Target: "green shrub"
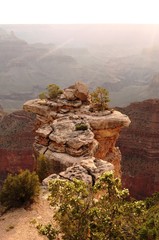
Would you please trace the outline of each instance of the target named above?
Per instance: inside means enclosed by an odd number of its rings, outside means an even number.
[[[48,85],[47,89],[49,98],[52,99],[58,98],[56,97],[61,94],[62,94],[63,91],[62,91],[58,85],[54,84],[49,84],[51,85]]]
[[[49,99],[53,100],[57,98],[58,96],[59,95],[63,93],[63,92],[58,85],[54,84],[49,84],[51,85],[48,85],[46,89],[48,91],[44,92],[43,92],[39,94],[39,98],[42,100],[45,99]]]
[[[105,88],[99,87],[97,87],[91,94],[91,98],[92,104],[96,107],[98,111],[103,111],[107,109],[108,109],[108,102],[110,101],[109,97],[109,93],[108,92]]]
[[[148,197],[145,201],[145,202],[147,208],[147,212],[145,215],[145,219],[143,224],[139,233],[140,238],[138,239],[142,240],[146,239],[151,240],[158,240],[159,238],[159,193],[154,193],[152,197]]]
[[[55,207],[55,213],[54,218],[59,225],[64,240],[107,240],[105,239],[114,240],[119,240],[138,239],[137,235],[143,221],[143,216],[145,209],[144,203],[141,201],[129,201],[128,198],[129,194],[127,189],[122,189],[120,180],[115,178],[112,173],[107,173],[102,176],[95,184],[93,187],[79,180],[75,179],[72,182],[58,179],[50,182],[50,189],[51,195],[50,197],[51,205]]]
[[[28,170],[24,170],[26,171],[22,171],[18,174],[14,174],[16,175],[9,174],[2,187],[0,194],[0,201],[2,204],[3,205],[7,207],[19,207],[25,204],[30,202],[38,195],[39,191],[39,181],[38,177],[34,172],[32,173]]]
[[[87,125],[83,123],[78,123],[80,124],[76,124],[75,128],[76,126],[76,131],[78,131],[83,130],[83,131],[88,129],[88,126]]]
[[[45,92],[43,92],[39,94],[39,98],[42,99],[40,100],[47,99],[47,96]]]
[[[148,209],[154,206],[159,203],[159,192],[155,192],[151,197],[147,197],[145,201],[147,209]]]
[[[56,238],[58,231],[54,229],[50,223],[46,225],[38,224],[37,228],[40,234],[44,235],[45,236],[50,240],[52,240],[56,239]]]
[[[42,153],[37,159],[37,174],[39,177],[40,182],[49,175],[50,165],[48,161],[44,155]]]

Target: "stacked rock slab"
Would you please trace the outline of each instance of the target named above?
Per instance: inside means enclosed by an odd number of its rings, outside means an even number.
[[[23,107],[25,111],[27,111],[35,113],[37,117],[36,126],[36,136],[34,144],[34,152],[36,157],[43,153],[50,163],[51,169],[50,173],[54,173],[58,174],[64,171],[67,172],[60,174],[61,178],[63,176],[71,178],[72,174],[78,173],[76,175],[88,180],[89,178],[94,179],[95,177],[90,169],[92,165],[95,172],[96,170],[98,176],[105,171],[109,171],[114,169],[116,176],[120,177],[120,165],[121,155],[119,150],[115,145],[117,139],[121,128],[129,125],[130,121],[128,117],[117,111],[92,112],[89,103],[89,95],[87,87],[82,83],[79,82],[74,85],[64,90],[62,95],[53,101],[36,99],[26,102]],[[88,173],[89,177],[84,177],[84,172]],[[102,165],[102,170],[98,172],[97,170]]]

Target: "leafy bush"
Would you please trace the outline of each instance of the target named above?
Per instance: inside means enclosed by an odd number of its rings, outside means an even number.
[[[78,131],[83,130],[83,131],[88,129],[88,126],[87,125],[83,123],[78,123],[80,124],[76,124],[75,128],[76,126],[76,131]]]
[[[122,240],[133,239],[137,239],[137,234],[143,222],[143,217],[145,209],[144,203],[141,201],[129,201],[128,198],[129,194],[127,189],[122,189],[120,180],[113,177],[112,173],[105,174],[97,181],[93,187],[81,181],[76,179],[72,182],[58,179],[50,182],[50,190],[51,194],[50,197],[51,205],[55,207],[55,213],[54,218],[59,225],[64,240],[87,240],[89,239],[94,240],[103,240],[107,239],[111,240],[124,239]]]
[[[159,238],[159,193],[154,193],[152,197],[148,197],[145,201],[146,206],[147,208],[147,212],[145,215],[145,219],[143,224],[139,233],[140,238],[138,239],[143,240],[143,239],[154,240],[158,240]]]
[[[26,171],[22,171],[18,174],[14,174],[16,175],[9,174],[2,187],[0,194],[0,201],[2,204],[3,205],[7,207],[19,207],[27,203],[31,202],[34,198],[34,197],[38,195],[39,191],[39,181],[38,177],[34,172],[32,173],[28,170],[24,170]]]
[[[39,98],[42,99],[40,100],[47,99],[47,96],[45,92],[43,92],[39,94]]]
[[[37,159],[37,173],[39,177],[40,182],[49,175],[50,165],[48,161],[44,155],[42,153]]]
[[[54,84],[49,84],[51,85],[48,85],[46,89],[47,89],[47,92],[43,92],[39,94],[39,97],[41,100],[46,99],[50,99],[52,100],[58,97],[58,95],[62,94],[63,92],[58,85]]]
[[[52,240],[56,239],[56,238],[58,231],[57,231],[53,228],[51,224],[44,225],[40,224],[38,224],[37,228],[40,234],[44,235],[45,236],[50,240]]]
[[[58,85],[54,84],[50,84],[50,86],[49,84],[47,88],[48,92],[48,95],[50,99],[55,99],[58,95],[62,94],[63,91],[62,91]]]
[[[91,94],[91,98],[92,104],[96,107],[98,111],[103,111],[107,109],[108,109],[108,102],[110,101],[109,99],[109,95],[108,91],[104,88],[100,87],[97,87]]]

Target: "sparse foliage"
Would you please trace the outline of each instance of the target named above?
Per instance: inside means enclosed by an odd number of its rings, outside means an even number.
[[[45,92],[43,92],[39,94],[39,98],[42,99],[40,100],[47,99],[47,96]]]
[[[48,85],[47,89],[49,98],[51,99],[55,99],[58,95],[62,94],[63,91],[62,91],[58,85],[54,84],[49,84],[51,85]]]
[[[56,239],[56,237],[58,233],[58,231],[54,229],[50,223],[45,225],[39,224],[38,223],[37,228],[39,232],[39,233],[45,236],[50,240],[52,240]]]
[[[49,175],[50,166],[49,162],[43,154],[41,154],[37,159],[37,173],[39,177],[40,182]]]
[[[93,187],[88,185],[82,181],[75,179],[72,182],[58,179],[50,182],[50,193],[51,191],[50,199],[51,205],[55,207],[55,213],[54,218],[59,225],[64,240],[102,240],[137,239],[137,234],[142,224],[145,207],[143,201],[132,201],[128,200],[129,193],[127,189],[122,189],[120,180],[113,177],[113,173],[107,173],[102,176],[95,184]]]
[[[88,129],[88,126],[84,123],[78,123],[80,124],[76,124],[75,129],[76,127],[76,131],[78,131],[83,130],[83,131]]]
[[[152,197],[147,198],[145,201],[147,209],[147,213],[146,213],[144,222],[139,233],[139,239],[142,240],[146,239],[151,240],[158,240],[159,238],[159,193],[155,193]]]
[[[57,98],[58,96],[59,95],[63,93],[63,92],[58,85],[54,84],[49,84],[51,85],[48,85],[46,89],[48,90],[45,92],[43,92],[39,94],[39,98],[42,100],[45,99],[49,99],[53,100]]]
[[[108,109],[108,102],[110,101],[109,99],[109,95],[108,91],[104,88],[100,87],[97,87],[91,94],[91,98],[92,104],[93,104],[95,108],[97,108],[98,111],[103,111],[107,109]]]
[[[39,181],[38,177],[34,172],[32,173],[28,170],[24,170],[26,171],[22,171],[18,174],[14,174],[16,175],[9,174],[2,187],[2,189],[0,193],[0,201],[2,204],[3,205],[7,207],[19,207],[25,204],[30,202],[38,195],[39,191]]]

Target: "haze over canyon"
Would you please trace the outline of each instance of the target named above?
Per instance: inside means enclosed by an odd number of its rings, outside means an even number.
[[[5,110],[10,112],[22,108],[22,105],[26,100],[37,97],[40,92],[44,90],[47,85],[51,83],[56,83],[63,88],[70,85],[79,80],[87,83],[91,91],[97,86],[105,87],[110,91],[111,106],[125,106],[132,102],[145,99],[158,97],[159,93],[157,89],[159,82],[158,70],[159,62],[158,56],[159,52],[158,44],[159,38],[159,25],[95,25],[0,25],[0,100],[1,104]]]
[[[159,79],[159,49],[158,45],[159,37],[159,25],[95,25],[0,25],[0,135],[0,170],[2,179],[6,176],[7,172],[14,172],[21,168],[27,168],[34,169],[35,163],[32,147],[35,135],[34,129],[35,119],[35,115],[23,111],[22,107],[25,101],[37,98],[40,92],[44,91],[48,84],[54,83],[63,88],[67,87],[73,84],[77,81],[82,81],[88,85],[90,91],[99,86],[107,88],[110,94],[110,107],[117,108],[123,113],[127,114],[131,121],[130,127],[120,133],[119,139],[117,143],[121,150],[122,156],[121,167],[123,184],[130,189],[131,194],[138,198],[142,198],[159,190],[158,185],[158,133],[159,121],[158,117]]]

